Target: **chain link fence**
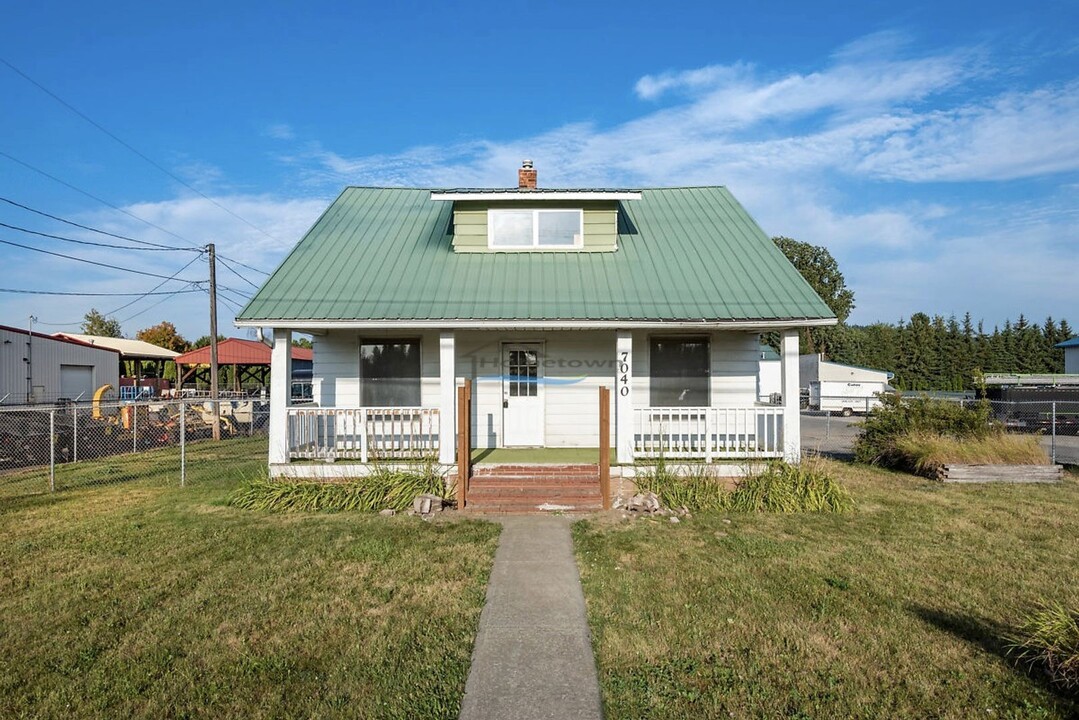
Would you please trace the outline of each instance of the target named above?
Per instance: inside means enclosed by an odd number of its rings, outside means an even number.
[[[228,456],[220,450],[247,439],[264,437],[268,431],[269,400],[254,398],[232,398],[213,401],[202,397],[175,400],[96,403],[62,403],[50,406],[0,407],[0,497],[62,491],[82,487],[140,480],[186,485],[192,462],[213,462]],[[220,429],[215,441],[215,418]]]
[[[992,418],[1003,426],[1007,432],[1038,435],[1040,443],[1053,463],[1079,465],[1079,400],[1014,401],[992,400],[990,404]],[[878,400],[872,407],[863,402],[862,409],[848,412],[849,404],[833,411],[803,408],[801,414],[802,452],[840,458],[853,457],[853,448],[864,418],[880,404]],[[937,398],[943,401],[955,402],[969,408],[979,401],[967,398]]]

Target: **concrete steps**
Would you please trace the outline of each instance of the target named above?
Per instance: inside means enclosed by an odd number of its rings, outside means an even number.
[[[475,467],[470,481],[466,511],[488,514],[516,514],[562,512],[592,512],[602,509],[602,500],[599,488],[599,471],[597,465],[488,465]]]

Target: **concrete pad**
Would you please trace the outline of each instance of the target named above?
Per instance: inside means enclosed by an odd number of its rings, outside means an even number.
[[[602,718],[601,699],[579,576],[572,550],[569,520],[564,517],[506,517],[488,588],[487,599],[481,618],[460,717],[464,720],[555,718],[590,720]]]

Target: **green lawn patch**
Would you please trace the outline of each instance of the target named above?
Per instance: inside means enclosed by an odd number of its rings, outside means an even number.
[[[133,478],[107,486],[0,500],[0,717],[203,717],[226,718],[301,717],[457,717],[498,533],[497,526],[473,521],[437,522],[347,514],[268,514],[227,507],[224,498],[246,478],[255,477],[265,466],[265,439],[190,448],[189,485]],[[92,477],[94,463],[85,463],[78,471]],[[172,462],[165,450],[160,461]]]
[[[1050,681],[1040,665],[1018,662],[1010,646],[1029,612],[1044,601],[1075,608],[1079,595],[1075,580],[1079,559],[1079,482],[1073,477],[1055,486],[955,487],[875,468],[829,462],[825,469],[851,493],[856,509],[843,514],[698,513],[680,524],[645,520],[618,524],[594,519],[577,523],[574,536],[608,718],[760,717],[1069,718],[1079,713],[1075,692]]]

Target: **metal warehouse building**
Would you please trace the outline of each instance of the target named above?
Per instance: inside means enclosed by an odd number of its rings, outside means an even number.
[[[114,350],[97,347],[73,339],[62,339],[26,330],[0,325],[0,405],[20,405],[30,403],[51,403],[63,398],[80,401],[90,401],[96,388],[106,384],[119,385],[119,354]]]

